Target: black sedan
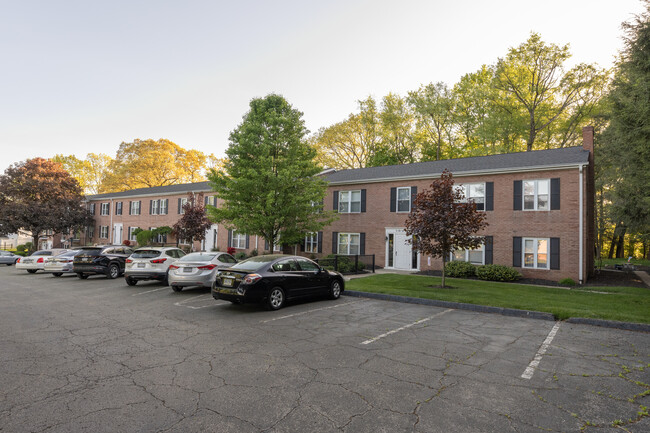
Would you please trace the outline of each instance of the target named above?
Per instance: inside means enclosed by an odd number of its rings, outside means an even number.
[[[221,299],[236,303],[262,302],[271,310],[276,310],[282,308],[287,300],[292,299],[320,296],[327,296],[331,299],[338,299],[344,289],[344,280],[340,273],[326,270],[311,260],[299,256],[277,255],[264,255],[250,258],[218,272],[215,281],[212,286],[212,294],[215,299]]]

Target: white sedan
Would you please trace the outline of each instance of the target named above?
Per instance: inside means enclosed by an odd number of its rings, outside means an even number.
[[[46,262],[51,258],[59,255],[68,251],[67,249],[55,248],[57,249],[41,250],[37,251],[26,257],[21,257],[16,263],[16,269],[23,269],[30,273],[34,273],[39,270],[43,270]]]

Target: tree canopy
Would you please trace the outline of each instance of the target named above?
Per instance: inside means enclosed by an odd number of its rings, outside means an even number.
[[[295,109],[280,95],[271,94],[265,97],[253,99],[250,103],[250,109],[243,117],[243,121],[231,134],[224,171],[213,170],[209,178],[222,203],[218,208],[210,207],[209,214],[214,221],[223,223],[243,233],[261,236],[268,242],[271,252],[277,242],[288,244],[297,242],[309,232],[319,231],[332,216],[322,211],[322,200],[325,194],[326,183],[316,176],[320,170],[314,159],[317,153],[305,140],[306,130],[301,112]]]
[[[415,250],[433,257],[440,257],[443,261],[442,286],[445,286],[445,265],[453,249],[471,249],[476,248],[484,242],[483,238],[474,234],[487,226],[486,213],[477,211],[475,202],[464,200],[464,194],[460,188],[454,188],[453,176],[449,171],[445,170],[439,179],[434,180],[429,188],[417,194],[413,209],[407,218],[405,225],[407,235],[412,236],[411,243]]]
[[[92,217],[83,205],[82,191],[78,182],[60,164],[41,158],[35,158],[11,166],[5,170],[4,175],[0,175],[0,230],[3,234],[14,233],[21,229],[31,231],[33,238],[32,246],[37,247],[39,236],[49,230],[58,233],[64,233],[70,230],[82,228],[92,222]]]

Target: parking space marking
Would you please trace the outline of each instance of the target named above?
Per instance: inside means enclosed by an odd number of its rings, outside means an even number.
[[[209,299],[213,298],[212,297],[212,295],[199,295],[174,303],[175,306],[179,306],[191,309],[199,309],[211,307],[217,305],[217,304],[213,302],[208,305],[197,306],[185,305],[184,304],[192,300],[197,300],[198,298],[202,298],[201,301]]]
[[[278,320],[280,320],[297,316],[305,314],[312,312],[330,309],[335,308],[342,306],[357,303],[362,301],[351,301],[353,302],[348,302],[331,306],[313,309],[301,312],[283,316],[275,318],[262,321],[259,323],[266,323]]]
[[[547,337],[542,344],[539,349],[535,356],[529,365],[521,376],[524,379],[531,379],[543,356],[547,350],[554,338],[560,326],[561,322],[557,322],[549,333]]]
[[[416,325],[426,322],[434,318],[438,317],[451,311],[454,309],[447,309],[447,310],[440,312],[429,317],[425,318],[404,326],[387,332],[378,336],[362,342],[361,344],[366,345],[374,342],[385,337],[396,333],[409,328]]]
[[[130,295],[132,296],[138,296],[144,294],[155,292],[168,289],[170,288],[166,287],[162,287],[164,288],[160,288],[146,291],[137,293],[135,294]]]

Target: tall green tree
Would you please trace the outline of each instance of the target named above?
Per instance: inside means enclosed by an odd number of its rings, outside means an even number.
[[[421,86],[418,91],[410,92],[407,100],[414,109],[417,121],[417,129],[422,132],[424,140],[422,151],[422,160],[439,160],[453,157],[456,138],[456,127],[454,107],[455,103],[454,93],[449,89],[445,83],[440,82]]]
[[[242,123],[230,133],[230,143],[226,153],[228,158],[225,164],[225,172],[212,171],[209,178],[223,204],[216,208],[210,206],[209,211],[212,220],[223,223],[244,233],[263,237],[268,243],[271,252],[276,243],[287,244],[295,243],[304,238],[306,233],[318,231],[332,219],[332,214],[323,212],[322,202],[326,189],[326,183],[316,175],[321,171],[315,161],[316,150],[307,144],[305,137],[307,133],[301,112],[295,109],[281,95],[271,94],[265,97],[253,99],[250,103],[250,110],[244,115]]]
[[[381,125],[380,133],[381,141],[376,146],[368,161],[368,166],[377,166],[397,164],[404,164],[416,162],[420,159],[421,151],[420,141],[417,134],[415,113],[405,99],[397,94],[390,93],[382,99],[381,110],[379,114]]]
[[[627,232],[639,234],[648,252],[647,246],[650,242],[650,52],[650,2],[646,2],[646,12],[636,17],[633,21],[622,24],[626,32],[625,46],[616,70],[608,100],[611,105],[610,122],[602,136],[603,146],[602,151],[603,157],[617,162],[606,175],[612,179],[612,209],[616,223],[627,228]]]
[[[66,233],[72,230],[80,229],[92,223],[93,218],[83,205],[83,197],[81,188],[77,180],[70,176],[61,164],[42,158],[35,158],[11,166],[5,170],[4,175],[0,175],[0,234],[14,233],[21,229],[30,231],[33,237],[32,248],[37,247],[39,236],[50,230],[56,233]]]

